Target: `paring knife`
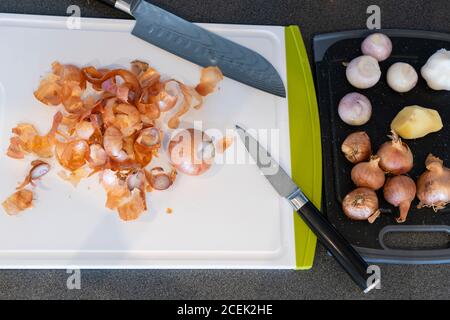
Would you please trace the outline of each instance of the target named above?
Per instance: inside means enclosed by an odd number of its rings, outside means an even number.
[[[206,30],[143,0],[99,0],[133,16],[136,20],[136,24],[133,30],[132,34],[156,46],[192,62],[204,67],[213,66],[218,66],[225,76],[263,91],[282,97],[286,97],[285,86],[280,76],[272,64],[259,54],[247,48]]]
[[[350,276],[359,287],[363,289],[365,293],[369,292],[379,284],[380,280],[376,279],[373,283],[367,283],[370,276],[368,273],[368,265],[360,255],[351,245],[309,200],[287,174],[271,156],[269,152],[262,147],[257,140],[247,133],[247,131],[236,124],[237,131],[247,150],[250,154],[267,179],[281,196],[288,200],[294,209],[326,248]],[[269,167],[276,168],[276,170],[268,169]]]

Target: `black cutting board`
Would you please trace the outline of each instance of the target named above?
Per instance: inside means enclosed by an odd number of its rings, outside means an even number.
[[[436,214],[430,209],[416,209],[418,199],[414,202],[406,223],[398,226],[395,219],[399,211],[383,199],[382,191],[378,192],[382,214],[374,224],[349,220],[342,212],[341,203],[346,194],[355,188],[349,176],[353,165],[347,161],[340,150],[341,144],[350,133],[362,130],[367,132],[372,141],[372,147],[375,154],[381,144],[389,140],[390,125],[392,120],[403,107],[411,105],[418,105],[438,110],[444,123],[444,129],[421,139],[404,141],[410,146],[415,158],[414,168],[409,174],[415,181],[425,170],[424,162],[430,152],[444,160],[445,165],[450,168],[450,91],[434,91],[427,86],[426,82],[420,75],[420,70],[431,55],[441,48],[450,49],[450,34],[411,30],[383,30],[379,31],[389,36],[393,43],[393,52],[391,57],[380,64],[383,74],[381,80],[375,87],[365,90],[354,89],[346,80],[344,64],[361,55],[361,43],[372,31],[364,30],[317,35],[313,40],[317,89],[321,121],[324,164],[324,211],[328,218],[357,249],[370,261],[393,263],[450,263],[450,252],[448,240],[450,236],[450,206]],[[367,96],[373,105],[373,116],[365,126],[353,127],[345,124],[339,117],[337,110],[340,99],[349,92],[358,92]],[[395,62],[405,62],[411,64],[417,71],[420,79],[416,87],[408,93],[400,94],[389,88],[386,79],[387,69]],[[399,249],[390,247],[385,243],[386,237],[394,232],[403,232],[412,238],[421,233],[426,235],[436,232],[445,233],[444,240],[437,248],[408,247]]]

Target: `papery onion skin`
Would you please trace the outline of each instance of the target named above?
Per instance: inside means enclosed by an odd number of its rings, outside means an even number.
[[[354,92],[346,95],[342,98],[339,104],[338,108],[338,112],[341,119],[343,121],[347,124],[354,126],[360,126],[366,124],[370,119],[372,115],[372,107],[371,103],[368,98],[361,94]]]
[[[403,223],[406,221],[410,207],[412,202],[416,196],[416,185],[414,181],[408,176],[401,175],[389,178],[385,185],[383,190],[384,196],[387,202],[396,207],[400,207],[400,217],[396,219],[398,223]]]
[[[348,161],[354,164],[356,164],[369,159],[371,155],[372,151],[371,145],[371,141],[369,137],[366,132],[356,132],[349,135],[344,141],[341,147],[341,149]]]
[[[174,170],[173,169],[170,173],[166,173],[161,167],[154,167],[150,172],[146,170],[146,176],[149,183],[152,189],[160,191],[166,190],[170,188],[173,184],[176,178],[177,174],[178,173]]]
[[[136,220],[145,212],[146,208],[145,200],[142,197],[140,190],[136,189],[131,191],[131,194],[124,203],[118,206],[117,210],[120,218],[124,221],[131,221]]]
[[[197,176],[203,174],[210,168],[212,163],[214,160],[214,146],[210,137],[201,131],[190,128],[191,129],[183,130],[179,133],[170,141],[168,150],[172,165],[178,171],[188,175]]]
[[[395,131],[392,131],[392,136],[390,136],[392,140],[385,143],[381,146],[377,153],[381,160],[379,164],[381,169],[388,173],[396,175],[400,175],[408,173],[412,169],[414,164],[414,160],[413,155],[408,145],[402,141]]]
[[[101,182],[107,194],[106,207],[117,211],[121,219],[127,221],[134,220],[147,210],[146,193],[155,190],[167,190],[173,183],[178,172],[174,169],[168,173],[155,167],[151,172],[149,180],[145,167],[150,164],[154,157],[158,157],[164,135],[162,129],[175,129],[180,126],[182,117],[192,108],[198,109],[203,105],[204,97],[215,91],[223,75],[218,67],[203,68],[199,85],[194,87],[173,79],[161,80],[161,75],[147,63],[137,60],[132,62],[131,70],[121,69],[97,69],[91,66],[81,69],[73,65],[65,65],[55,62],[52,66],[52,73],[42,81],[35,93],[36,98],[47,105],[62,105],[65,110],[55,114],[52,128],[47,135],[41,136],[32,124],[21,124],[14,128],[7,154],[12,158],[23,159],[27,153],[33,153],[40,157],[55,157],[64,170],[58,171],[59,176],[76,186],[81,180],[96,173],[100,173]],[[173,147],[182,157],[181,167],[186,174],[195,175],[202,174],[210,168],[215,155],[214,143],[207,135],[200,131],[200,141],[177,140]],[[35,161],[26,179],[18,188],[22,188],[38,179],[47,173],[50,167],[47,163]],[[11,212],[21,206],[25,209],[24,201],[16,195],[14,201],[5,202],[4,206]],[[232,142],[226,138],[220,146],[223,153]],[[188,131],[188,136],[196,136],[197,130]],[[31,205],[32,195],[27,201]]]
[[[450,203],[450,168],[445,167],[442,160],[430,154],[426,160],[426,164],[427,170],[419,178],[417,184],[417,195],[420,201],[419,208],[428,207],[432,208],[437,212],[440,210],[444,209],[447,204]]]
[[[123,136],[120,130],[112,126],[106,129],[104,137],[104,148],[108,156],[115,160],[115,161],[122,162],[126,161],[128,159],[128,155],[123,149]]]
[[[50,165],[47,163],[43,161],[39,160],[35,160],[31,163],[32,167],[27,176],[24,180],[16,189],[21,189],[30,184],[34,185],[34,180],[40,179],[43,176],[47,174],[50,170]]]
[[[371,223],[378,217],[380,213],[379,208],[379,204],[378,199],[376,194],[373,190],[366,188],[358,188],[347,195],[344,199],[342,205],[343,210],[347,217],[353,220],[362,221],[367,220]]]
[[[16,215],[23,211],[32,207],[33,203],[33,192],[26,189],[21,190],[17,191],[12,195],[5,200],[2,204],[3,208],[8,215]]]
[[[399,62],[394,64],[388,69],[387,76],[387,82],[390,87],[395,91],[401,93],[405,93],[410,91],[417,85],[418,79],[418,75],[414,68],[410,65],[406,63]]]
[[[7,156],[14,159],[24,159],[25,155],[20,146],[20,141],[19,137],[15,136],[10,138],[10,144],[7,151]]]
[[[379,164],[380,158],[374,155],[369,162],[363,162],[358,164],[352,169],[351,174],[351,178],[357,187],[365,187],[376,191],[384,186],[385,180],[385,174],[381,168],[380,170]]]
[[[388,59],[392,52],[393,47],[392,42],[389,37],[381,33],[375,33],[368,36],[363,42],[361,46],[362,53],[365,55],[371,56],[376,59],[380,62],[384,61]]]
[[[108,160],[108,156],[102,145],[98,144],[91,144],[90,147],[88,160],[89,166],[93,169],[97,168],[102,167],[106,164]]]
[[[219,82],[223,80],[223,75],[221,71],[218,67],[207,67],[202,70],[200,82],[197,86],[195,90],[202,96],[206,96],[212,93],[216,88]]]
[[[377,60],[370,56],[361,56],[354,59],[347,65],[346,76],[351,85],[359,89],[367,89],[372,87],[377,84],[381,77],[381,71]]]
[[[58,162],[66,169],[71,171],[75,171],[79,169],[85,165],[89,157],[90,148],[87,142],[83,140],[75,140],[67,143],[63,143],[59,142],[56,146],[56,154]]]

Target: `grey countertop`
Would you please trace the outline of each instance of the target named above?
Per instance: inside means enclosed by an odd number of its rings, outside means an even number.
[[[67,290],[66,283],[68,276],[64,270],[17,271],[13,270],[0,271],[0,299],[203,299],[450,299],[450,266],[444,265],[427,266],[393,265],[382,266],[382,289],[366,295],[361,293],[319,244],[313,270],[300,272],[293,271],[213,270],[191,270],[187,271],[173,270],[82,270],[81,290]],[[375,1],[358,0],[153,0],[152,2],[192,21],[203,22],[284,25],[294,24],[300,25],[309,51],[313,34],[340,30],[365,28],[367,16],[365,9]],[[376,4],[381,8],[382,27],[432,30],[450,32],[448,18],[450,11],[447,0],[424,1],[420,0],[377,0]],[[127,18],[127,16],[92,0],[1,0],[0,12],[51,15],[65,15],[69,4],[80,5],[82,17],[95,17]]]

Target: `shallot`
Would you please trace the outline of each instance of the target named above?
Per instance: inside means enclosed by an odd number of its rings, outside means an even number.
[[[404,143],[395,131],[392,131],[392,136],[389,136],[392,140],[385,143],[381,146],[377,153],[380,158],[380,168],[387,172],[395,175],[399,175],[408,173],[413,167],[413,155],[408,145]]]
[[[208,135],[201,131],[197,130],[191,128],[180,132],[170,141],[168,150],[172,165],[179,171],[185,174],[195,176],[203,174],[210,168],[215,156],[215,148],[212,140]]]
[[[373,190],[366,188],[358,188],[347,195],[344,199],[342,205],[344,213],[351,219],[360,221],[367,220],[372,224],[380,215],[378,198],[376,194]]]
[[[344,96],[341,100],[338,107],[338,112],[341,119],[346,123],[353,126],[360,126],[366,124],[370,119],[372,115],[372,107],[371,103],[368,98],[361,94],[354,92],[355,93],[350,93]]]
[[[348,161],[355,164],[369,159],[372,151],[370,139],[366,132],[356,132],[349,135],[344,141],[341,147],[341,149]]]
[[[396,176],[389,179],[388,180],[383,190],[386,201],[396,207],[399,207],[400,211],[400,216],[396,219],[398,223],[402,223],[406,221],[407,216],[412,202],[415,198],[416,194],[416,185],[414,181],[408,176],[400,175],[401,176]]]
[[[410,91],[417,85],[418,79],[418,75],[414,68],[410,64],[399,62],[392,65],[389,69],[387,73],[387,82],[390,87],[395,91],[401,93],[405,93]]]
[[[427,82],[428,86],[432,89],[437,90],[445,90],[450,91],[450,52],[445,49],[441,49],[431,56],[425,65],[421,68],[421,73],[423,77]]]
[[[381,77],[381,72],[380,67],[378,61],[374,58],[370,56],[365,55],[354,59],[347,66],[346,72],[346,76],[351,85],[357,88],[362,89],[367,89],[372,87],[377,84]]]
[[[392,52],[393,47],[392,42],[389,37],[381,33],[375,33],[370,35],[362,42],[361,49],[364,55],[371,56],[380,62],[388,59]]]
[[[363,162],[358,164],[352,169],[351,174],[351,178],[357,187],[365,187],[373,190],[377,190],[383,187],[385,180],[385,173],[380,169],[379,164],[380,158],[374,155],[369,162]]]
[[[417,195],[420,201],[419,208],[426,207],[432,207],[436,212],[443,209],[450,201],[450,169],[444,166],[444,164],[442,160],[430,154],[426,160],[426,165],[427,171],[420,176],[417,183],[418,190]]]

